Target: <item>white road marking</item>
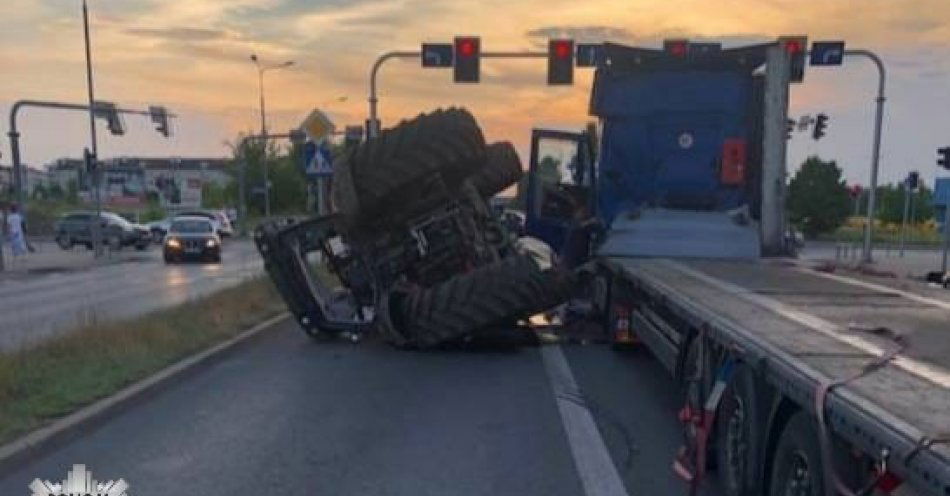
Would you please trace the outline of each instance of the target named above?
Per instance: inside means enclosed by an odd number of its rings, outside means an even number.
[[[541,351],[542,359],[552,388],[577,471],[582,483],[586,496],[626,496],[627,492],[602,437],[590,412],[582,403],[582,396],[567,362],[559,346],[542,346]]]
[[[844,333],[846,330],[835,324],[814,315],[795,309],[769,297],[754,293],[749,289],[721,280],[685,266],[677,262],[667,260],[666,263],[673,269],[692,276],[718,288],[727,293],[731,294],[774,312],[809,328],[875,356],[881,356],[885,353],[881,347],[856,335]],[[950,388],[950,372],[943,368],[916,360],[899,354],[891,363],[896,366],[919,377],[945,388]],[[883,288],[890,293],[894,291]]]
[[[796,270],[806,273],[816,275],[843,283],[883,292],[897,294],[914,301],[928,305],[935,306],[946,310],[950,310],[950,301],[945,301],[932,298],[906,291],[852,278],[844,276],[798,267]]]

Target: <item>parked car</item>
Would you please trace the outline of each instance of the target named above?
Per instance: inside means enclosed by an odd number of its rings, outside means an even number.
[[[173,217],[166,217],[166,218],[150,222],[146,226],[150,233],[152,241],[156,244],[161,244],[164,238],[167,233]]]
[[[232,224],[227,215],[223,210],[195,210],[181,212],[176,216],[196,216],[205,217],[212,221],[216,233],[223,237],[230,237],[234,234]]]
[[[135,224],[112,212],[102,212],[100,219],[102,242],[114,250],[118,250],[124,247],[133,246],[140,251],[148,248],[150,240],[150,234],[148,228],[139,224]],[[95,212],[72,212],[64,215],[55,224],[55,240],[62,249],[67,250],[76,245],[83,245],[90,249],[93,249],[93,223],[96,216]]]
[[[221,261],[221,240],[214,228],[213,222],[205,216],[177,216],[172,221],[163,243],[163,256],[166,263],[180,262],[191,259],[200,260],[208,260],[216,263]]]

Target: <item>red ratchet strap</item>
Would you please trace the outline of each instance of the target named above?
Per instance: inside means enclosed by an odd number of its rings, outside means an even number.
[[[866,487],[856,492],[847,487],[839,478],[834,463],[831,437],[826,420],[825,407],[828,394],[835,388],[863,377],[880,369],[894,359],[908,347],[908,342],[906,337],[886,327],[863,328],[850,325],[850,330],[860,331],[887,338],[894,343],[893,347],[885,352],[880,356],[868,362],[855,373],[844,378],[823,380],[816,389],[814,406],[818,423],[820,447],[823,461],[823,470],[826,496],[863,496],[871,493],[880,477],[886,472],[886,452],[882,453],[881,465],[874,481]]]

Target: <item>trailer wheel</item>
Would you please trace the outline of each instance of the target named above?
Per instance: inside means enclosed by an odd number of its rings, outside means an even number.
[[[715,449],[717,470],[722,490],[727,496],[742,496],[760,494],[756,468],[759,464],[759,437],[765,431],[760,424],[759,409],[754,380],[750,371],[742,365],[738,365],[722,397],[716,421],[716,442]]]
[[[822,459],[818,442],[818,430],[813,419],[800,410],[789,419],[777,443],[770,482],[770,496],[825,496],[822,474]]]
[[[570,279],[568,275],[557,271],[542,271],[531,258],[524,256],[513,256],[493,264],[484,266],[467,273],[461,274],[430,288],[397,289],[386,296],[380,307],[385,312],[381,330],[393,344],[406,347],[427,348],[463,337],[475,331],[494,325],[507,324],[558,305],[570,296]]]
[[[483,198],[490,198],[520,180],[524,174],[519,156],[513,145],[508,141],[494,143],[488,146],[486,152],[487,156],[485,166],[471,177],[473,184]]]

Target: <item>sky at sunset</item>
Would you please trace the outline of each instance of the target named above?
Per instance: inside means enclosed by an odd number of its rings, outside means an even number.
[[[935,148],[950,145],[950,2],[946,0],[663,0],[132,0],[90,0],[97,98],[137,108],[160,102],[179,114],[171,140],[160,137],[145,118],[127,117],[128,133],[120,139],[101,133],[100,156],[222,156],[228,153],[225,143],[241,131],[259,128],[257,78],[249,55],[256,52],[264,62],[296,61],[294,67],[266,73],[269,128],[282,132],[299,123],[314,106],[326,109],[340,125],[364,122],[369,68],[378,55],[389,50],[417,50],[421,41],[449,41],[456,34],[480,34],[484,51],[541,49],[549,36],[569,36],[581,41],[612,41],[656,48],[663,38],[676,37],[722,41],[728,46],[771,40],[782,34],[808,34],[811,40],[844,39],[850,48],[868,48],[880,54],[888,68],[888,94],[882,153],[882,179],[890,182],[917,168],[929,182],[936,175]],[[481,85],[452,85],[451,70],[422,70],[417,60],[387,62],[380,75],[380,112],[384,125],[437,106],[460,105],[472,109],[490,139],[510,139],[524,149],[532,125],[579,128],[585,123],[591,72],[578,68],[573,88],[546,87],[544,60],[540,61],[483,61]],[[0,4],[0,110],[5,124],[10,104],[20,98],[82,103],[86,97],[80,0],[3,0]],[[867,184],[876,72],[866,60],[848,59],[841,68],[809,68],[805,82],[792,90],[792,116],[823,111],[831,117],[827,138],[817,143],[802,132],[790,145],[790,164],[798,164],[808,153],[838,160],[850,181]],[[28,110],[20,116],[23,161],[36,166],[62,156],[79,156],[88,142],[88,122],[84,114]],[[0,164],[9,164],[9,148],[4,135]]]

